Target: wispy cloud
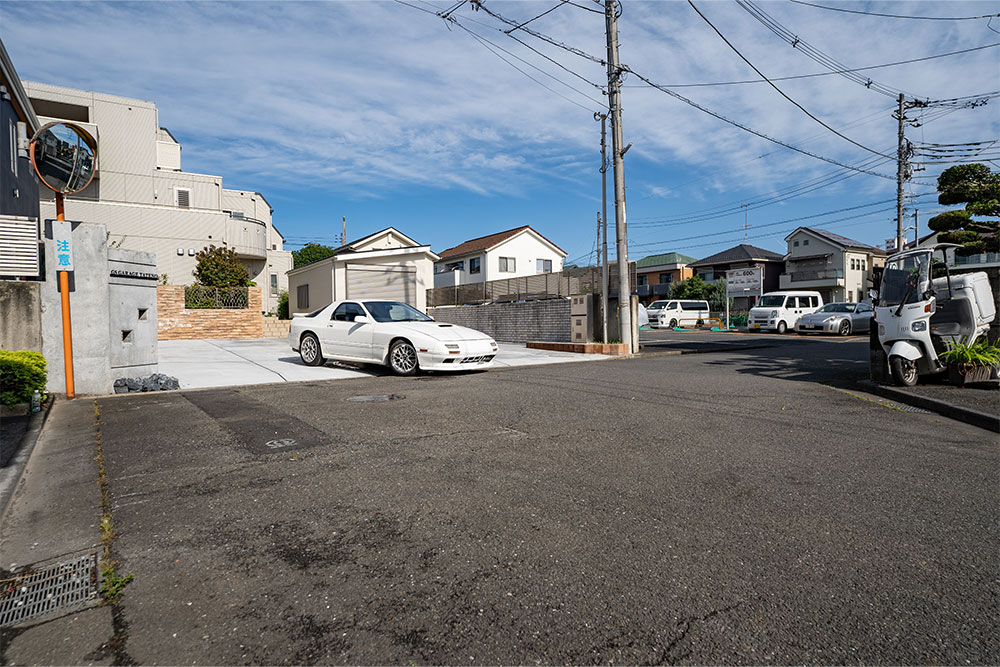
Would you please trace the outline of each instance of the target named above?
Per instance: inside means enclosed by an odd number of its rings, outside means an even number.
[[[5,41],[24,79],[155,100],[162,121],[184,145],[185,169],[223,174],[231,185],[266,190],[269,184],[321,189],[349,198],[380,198],[404,188],[418,187],[520,197],[559,184],[574,196],[594,197],[598,126],[591,116],[599,105],[505,54],[506,58],[584,108],[549,92],[484,48],[461,29],[395,2],[369,2],[117,3],[1,3],[0,11]],[[629,158],[630,196],[685,202],[739,186],[767,192],[834,168],[783,149],[777,147],[721,122],[627,77],[623,99],[625,139],[635,143]],[[851,66],[879,64],[999,41],[983,22],[905,22],[828,12],[789,3],[766,3],[766,10],[806,41]],[[757,78],[684,2],[625,2],[620,22],[622,62],[656,82],[673,84]],[[764,84],[677,89],[697,102],[766,133],[850,164],[869,155],[821,128]],[[834,128],[877,150],[894,149],[893,101],[836,75],[782,82],[782,89]],[[872,78],[932,98],[960,96],[995,88],[999,49],[870,72]],[[821,72],[821,67],[776,37],[732,3],[700,2],[698,7],[768,76]],[[565,5],[530,25],[556,39],[598,56],[606,54],[603,17]],[[995,100],[981,110],[958,112],[912,132],[930,142],[968,141],[1000,136],[1000,117]],[[468,27],[591,97],[602,100],[601,92],[509,39],[489,16],[465,6],[454,15]],[[604,67],[520,33],[522,39],[591,82],[606,82]],[[521,21],[544,11],[553,3],[488,1],[489,8]],[[946,5],[920,2],[884,2],[877,6],[897,13],[928,14]],[[843,191],[889,192],[894,184],[862,176],[838,187]],[[83,42],[51,41],[51,25],[72,25]],[[981,13],[982,3],[949,2],[948,13]],[[696,176],[698,195],[682,183]],[[412,2],[432,10],[433,2]]]

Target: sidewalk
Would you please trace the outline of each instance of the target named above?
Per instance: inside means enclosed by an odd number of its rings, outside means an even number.
[[[1000,393],[996,381],[964,387],[957,387],[947,384],[919,384],[913,387],[885,386],[866,379],[857,382],[860,389],[916,407],[932,411],[947,417],[998,433],[1000,433]]]
[[[85,398],[74,401],[59,401],[53,406],[23,475],[18,482],[0,525],[0,578],[8,580],[29,569],[36,570],[100,552],[100,496],[97,479],[94,402]],[[100,599],[94,592],[82,601],[2,629],[0,637],[0,663],[9,664],[111,664],[115,656],[102,647],[114,636],[111,606],[98,606]],[[96,571],[91,588],[97,588]]]

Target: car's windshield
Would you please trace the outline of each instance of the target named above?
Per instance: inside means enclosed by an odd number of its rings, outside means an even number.
[[[930,254],[917,254],[888,262],[884,270],[879,290],[879,305],[884,307],[898,305],[902,303],[915,303],[923,299],[923,294],[929,287],[930,263]]]
[[[757,306],[764,307],[779,307],[783,305],[785,297],[784,295],[765,295],[758,300]]]
[[[856,308],[856,303],[832,303],[825,305],[817,311],[821,313],[834,312],[854,312]]]
[[[405,303],[389,301],[365,301],[364,305],[374,319],[378,322],[426,321],[434,321],[430,317]]]
[[[659,309],[663,308],[667,305],[667,301],[653,301],[646,309]]]

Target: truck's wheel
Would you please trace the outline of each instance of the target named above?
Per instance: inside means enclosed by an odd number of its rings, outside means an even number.
[[[779,321],[777,325],[777,333],[780,334],[785,334],[787,329],[787,324],[783,321]]]
[[[890,372],[893,380],[901,386],[914,386],[917,382],[918,376],[917,365],[915,361],[906,359],[898,355],[890,356],[889,362]]]

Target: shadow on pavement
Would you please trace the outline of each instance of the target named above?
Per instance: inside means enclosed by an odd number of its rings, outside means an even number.
[[[735,353],[722,358],[712,358],[705,361],[706,365],[731,368],[733,372],[788,380],[843,385],[849,385],[868,376],[869,371],[868,348],[864,342],[853,343],[810,343],[808,348],[796,344],[769,347],[744,354]]]

